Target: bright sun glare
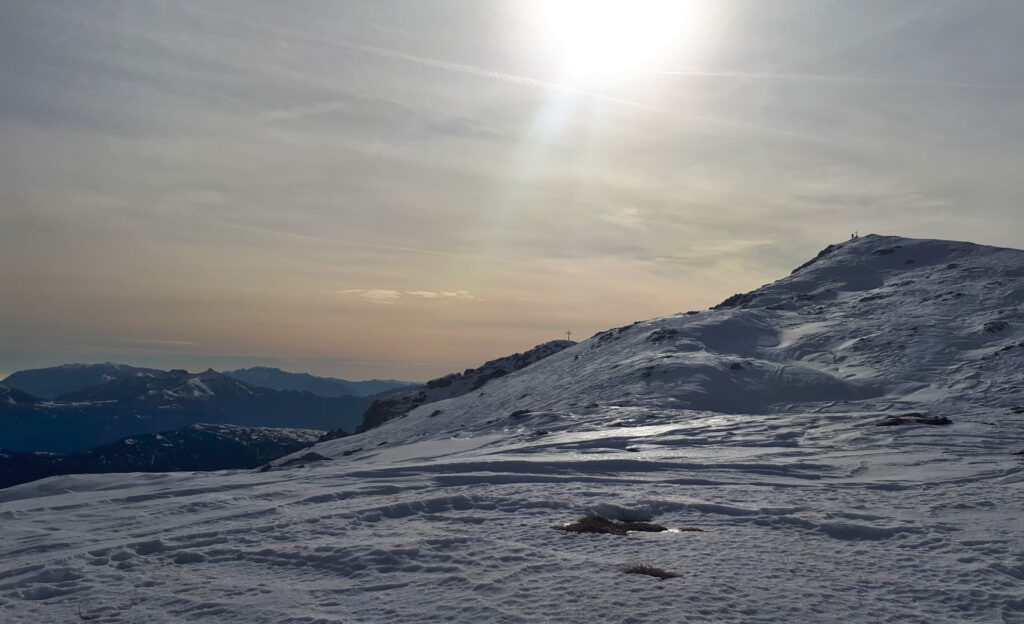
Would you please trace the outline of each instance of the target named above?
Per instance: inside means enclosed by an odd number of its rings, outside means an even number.
[[[553,42],[563,55],[564,70],[568,78],[578,78],[602,74],[636,73],[657,68],[670,60],[680,47],[692,45],[700,29],[701,14],[700,3],[694,0],[543,0],[540,5],[544,25]]]

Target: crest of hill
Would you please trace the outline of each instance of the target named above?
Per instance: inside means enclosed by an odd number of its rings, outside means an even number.
[[[625,417],[683,418],[694,411],[745,414],[918,410],[954,418],[961,409],[1008,409],[1024,402],[1024,255],[1023,251],[958,242],[871,235],[834,245],[786,277],[748,293],[736,295],[709,310],[667,316],[605,331],[483,385],[460,376],[449,377],[464,390],[444,397],[446,377],[384,412],[387,418],[372,420],[369,410],[362,429],[384,439],[397,441],[481,432],[550,430],[554,428],[604,426]],[[337,442],[336,452],[373,442],[356,436]],[[480,392],[465,392],[466,385]]]
[[[96,364],[81,364],[77,363],[45,368],[18,371],[10,375],[0,382],[8,387],[20,390],[34,396],[47,399],[53,399],[63,394],[106,383],[122,377],[139,376],[152,376],[164,372],[155,369],[138,367],[108,362]]]
[[[383,380],[351,381],[327,377],[316,376],[306,373],[293,373],[270,367],[251,367],[226,372],[227,375],[253,385],[271,388],[277,390],[294,390],[310,392],[322,396],[369,396],[417,385],[413,383],[393,380]]]
[[[39,398],[19,390],[2,385],[0,385],[0,404],[5,404],[9,406],[29,405],[33,405],[39,402]]]

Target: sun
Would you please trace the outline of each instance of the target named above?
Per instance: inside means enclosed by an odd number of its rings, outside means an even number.
[[[685,46],[692,44],[700,29],[702,6],[697,0],[544,0],[538,5],[541,21],[555,53],[561,55],[562,71],[569,80],[605,75],[637,73],[653,69],[668,62]]]

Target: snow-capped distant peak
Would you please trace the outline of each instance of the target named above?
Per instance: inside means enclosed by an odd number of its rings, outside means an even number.
[[[192,396],[196,398],[213,396],[215,394],[199,377],[192,377],[187,382],[188,386],[192,389]]]

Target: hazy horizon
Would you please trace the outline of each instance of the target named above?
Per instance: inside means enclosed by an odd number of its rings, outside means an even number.
[[[1024,7],[1021,3],[701,0],[675,2],[400,0],[373,2],[49,2],[14,0],[0,4],[0,137],[0,371],[102,360],[188,370],[264,365],[346,379],[426,380],[573,334],[573,340],[642,319],[701,309],[781,277],[825,247],[856,231],[1024,248],[1019,172],[1024,161]]]

